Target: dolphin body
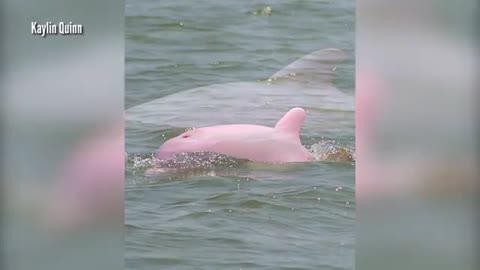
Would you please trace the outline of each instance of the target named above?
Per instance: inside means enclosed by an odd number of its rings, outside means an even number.
[[[354,136],[354,114],[355,110],[354,97],[339,90],[333,85],[336,70],[346,58],[346,53],[338,49],[325,49],[308,54],[293,62],[274,74],[268,80],[249,82],[238,82],[222,84],[216,84],[192,89],[173,94],[130,108],[126,112],[126,138],[131,134],[136,137],[161,132],[172,132],[172,130],[219,125],[228,125],[240,123],[249,123],[274,126],[280,116],[285,113],[286,108],[301,107],[309,114],[308,120],[304,124],[303,134],[307,136],[330,135],[334,136],[340,132],[344,135]],[[136,140],[127,140],[127,149],[132,147],[137,151],[150,151],[151,147],[144,144],[136,145]],[[149,145],[159,144],[150,141]]]
[[[188,131],[165,142],[157,151],[157,158],[160,160],[165,160],[182,153],[207,152],[211,152],[225,155],[241,159],[274,163],[313,161],[313,156],[302,144],[300,138],[300,131],[305,119],[305,111],[301,108],[293,108],[283,116],[273,128],[257,125],[238,124],[228,125],[222,125],[200,128]]]

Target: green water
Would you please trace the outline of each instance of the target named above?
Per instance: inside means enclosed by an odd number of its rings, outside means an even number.
[[[126,268],[132,269],[354,269],[354,233],[355,215],[354,164],[347,162],[333,162],[321,161],[303,164],[270,166],[259,164],[242,164],[181,174],[172,178],[146,175],[143,164],[149,161],[148,154],[155,151],[165,140],[182,132],[185,123],[204,123],[208,120],[219,124],[247,116],[255,123],[270,125],[271,115],[265,115],[262,109],[230,115],[193,113],[187,114],[178,105],[176,117],[157,123],[126,121],[126,148],[128,155],[125,190],[126,236]],[[338,66],[335,86],[348,95],[354,96],[354,1],[164,1],[126,0],[126,108],[131,108],[156,99],[162,100],[165,96],[198,87],[220,84],[213,93],[197,91],[191,98],[205,103],[234,92],[236,97],[219,104],[224,109],[237,107],[239,103],[247,101],[267,86],[258,84],[296,59],[317,50],[328,48],[339,48],[347,52],[347,60]],[[302,141],[308,146],[323,140],[335,141],[336,145],[354,150],[354,112],[326,110],[323,103],[307,109],[307,122],[302,132]],[[142,119],[152,118],[152,112],[137,110],[135,118]],[[297,94],[291,101],[300,104],[310,96]],[[162,106],[158,106],[156,114],[162,115]],[[169,104],[171,114],[176,104]],[[325,117],[312,117],[314,112]]]

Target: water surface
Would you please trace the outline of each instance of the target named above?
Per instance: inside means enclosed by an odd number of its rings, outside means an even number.
[[[265,125],[274,124],[274,114],[266,114],[262,107],[249,111],[240,111],[236,114],[184,113],[194,105],[194,100],[207,101],[234,93],[234,98],[218,104],[224,110],[235,108],[248,97],[254,99],[270,86],[264,82],[280,69],[304,55],[326,48],[340,48],[346,52],[347,58],[335,69],[338,75],[333,84],[344,94],[354,96],[354,1],[162,1],[126,0],[126,109],[133,108],[150,101],[185,92],[188,98],[189,89],[216,85],[216,91],[192,94],[192,102],[179,106],[177,118],[167,122],[141,121],[151,116],[151,109],[135,115],[136,121],[127,121],[126,134],[127,164],[125,193],[126,233],[126,269],[354,269],[354,232],[355,216],[354,163],[323,161],[301,164],[272,166],[245,162],[234,162],[172,175],[146,175],[145,170],[152,167],[150,155],[167,139],[180,133],[192,123],[210,122],[219,124],[239,119]],[[308,147],[323,142],[353,150],[354,140],[354,112],[350,110],[331,110],[323,104],[310,104],[307,110],[307,122],[302,132],[302,140]],[[308,101],[308,94],[299,94],[291,105],[302,104]],[[170,112],[176,104],[169,104]],[[159,105],[157,113],[163,110]]]

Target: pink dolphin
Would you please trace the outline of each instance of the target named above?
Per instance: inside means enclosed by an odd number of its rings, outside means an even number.
[[[274,128],[257,125],[240,124],[212,126],[190,130],[165,142],[157,151],[157,158],[161,160],[165,160],[176,154],[195,152],[212,152],[227,155],[235,158],[274,163],[293,162],[301,162],[313,160],[313,156],[302,144],[299,136],[305,117],[305,111],[301,108],[293,108],[280,119]]]

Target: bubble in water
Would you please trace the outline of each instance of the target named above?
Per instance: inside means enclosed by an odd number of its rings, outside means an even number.
[[[320,142],[313,144],[310,149],[316,161],[329,161],[346,162],[350,162],[355,161],[354,148],[350,147],[346,147],[341,145],[334,140],[321,140]]]
[[[125,162],[126,160],[126,170],[130,170],[134,173],[138,170],[140,170],[154,167],[156,163],[156,158],[154,154],[153,153],[147,154],[131,154],[125,153],[126,157]]]
[[[156,159],[155,155],[151,154],[150,162],[148,165],[154,169],[150,171],[152,174],[166,172],[194,172],[200,170],[204,174],[210,176],[216,176],[216,173],[215,169],[220,168],[224,168],[228,166],[232,166],[238,164],[238,160],[221,154],[206,152],[196,152],[194,153],[183,153],[177,154],[165,160],[160,160]]]
[[[273,10],[272,9],[270,6],[266,6],[266,7],[260,10],[255,10],[250,12],[250,14],[255,15],[271,15]]]
[[[265,7],[262,11],[262,14],[271,14],[272,12],[272,8],[269,6]]]

